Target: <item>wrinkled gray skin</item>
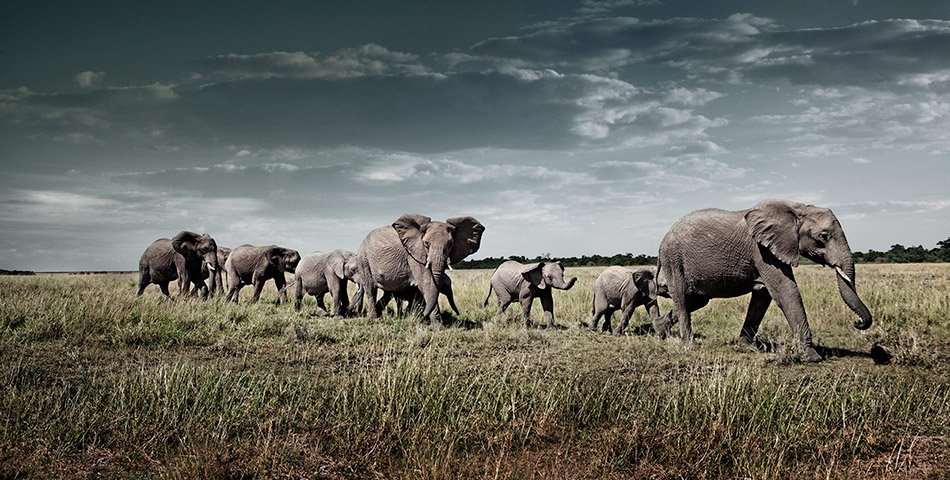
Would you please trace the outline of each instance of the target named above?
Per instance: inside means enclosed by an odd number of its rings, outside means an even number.
[[[439,287],[442,283],[445,271],[450,263],[457,263],[478,250],[484,229],[483,225],[472,217],[453,217],[444,222],[432,221],[429,217],[413,214],[404,214],[391,225],[373,230],[366,236],[358,252],[360,276],[367,303],[370,319],[376,319],[382,314],[377,299],[378,289],[395,293],[419,290],[425,302],[423,317],[428,318],[433,328],[442,328],[443,324],[438,306]]]
[[[335,250],[331,252],[315,252],[304,256],[296,267],[295,274],[295,310],[300,311],[303,297],[307,294],[312,295],[316,298],[317,306],[325,312],[329,312],[324,303],[324,297],[326,293],[330,293],[333,303],[333,310],[335,315],[344,315],[350,304],[347,289],[347,282],[352,281],[358,284],[358,265],[356,253],[343,250]]]
[[[137,295],[141,295],[148,284],[156,283],[165,297],[169,298],[168,283],[179,278],[179,297],[188,294],[191,282],[202,292],[202,299],[212,295],[216,286],[215,279],[212,278],[210,290],[203,280],[201,273],[203,265],[214,270],[219,270],[220,266],[217,261],[217,246],[213,238],[206,234],[199,235],[193,232],[183,231],[171,239],[161,238],[152,243],[141,256],[139,264],[139,287]]]
[[[658,325],[659,315],[657,300],[656,285],[652,269],[647,268],[631,269],[619,266],[611,266],[604,270],[595,280],[593,289],[592,316],[590,323],[590,331],[596,331],[599,320],[604,317],[603,331],[611,331],[618,335],[623,333],[635,309],[643,304],[647,310],[654,325],[654,329],[659,333]],[[621,320],[617,330],[613,330],[611,324],[611,315],[619,309],[622,313]]]
[[[403,316],[403,302],[407,302],[407,307],[410,309],[417,305],[424,305],[424,298],[420,290],[416,289],[415,291],[410,290],[396,293],[386,291],[379,302],[380,309],[384,309],[388,304],[391,298],[396,298],[397,315]],[[444,273],[442,284],[440,285],[439,292],[446,296],[450,307],[456,315],[461,314],[455,302],[451,279],[447,273]]]
[[[512,303],[516,301],[520,302],[522,309],[522,315],[526,328],[531,326],[530,314],[534,298],[539,298],[544,312],[546,328],[551,328],[555,327],[553,308],[552,288],[570,290],[578,278],[572,278],[568,281],[564,281],[564,268],[561,262],[542,262],[534,264],[524,265],[515,261],[506,261],[497,268],[491,278],[491,287],[483,305],[487,305],[493,288],[497,296],[498,307],[496,313],[501,314]]]
[[[694,212],[675,222],[660,244],[658,268],[658,294],[672,298],[675,308],[660,321],[667,332],[672,320],[679,319],[681,339],[686,349],[695,348],[690,313],[706,305],[711,298],[727,298],[752,292],[750,305],[740,334],[739,345],[748,350],[755,350],[754,338],[769,304],[774,300],[783,312],[794,334],[804,348],[804,360],[819,361],[823,358],[813,349],[812,338],[801,296],[792,270],[802,256],[818,264],[835,268],[839,292],[843,300],[860,318],[853,325],[859,329],[868,329],[872,322],[871,314],[856,293],[854,260],[845,235],[837,219],[829,209],[783,200],[762,201],[749,210],[735,211],[708,209]]]
[[[253,285],[254,291],[251,302],[257,302],[265,282],[269,279],[274,279],[275,285],[279,293],[279,302],[287,302],[285,273],[294,273],[295,269],[301,258],[297,251],[273,245],[263,246],[241,245],[231,251],[225,266],[230,284],[226,300],[237,303],[240,289],[245,285]]]

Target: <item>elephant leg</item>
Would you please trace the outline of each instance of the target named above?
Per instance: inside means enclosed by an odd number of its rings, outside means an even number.
[[[170,282],[167,281],[158,283],[161,292],[164,296],[165,298],[170,300],[171,299],[168,286]]]
[[[526,328],[531,328],[531,323],[530,316],[534,297],[528,295],[520,298],[520,302],[522,309],[522,318]]]
[[[345,316],[350,306],[350,302],[347,289],[347,285],[346,280],[342,280],[340,284],[339,291],[339,299],[336,303],[339,309],[336,314],[340,316]]]
[[[612,321],[612,316],[616,310],[612,308],[605,312],[604,317],[604,321],[601,330],[603,332],[613,332]]]
[[[333,314],[338,316],[342,315],[343,309],[342,303],[340,283],[338,279],[334,278],[333,277],[332,281],[328,281],[328,287],[333,303]],[[343,289],[345,294],[345,284]]]
[[[244,284],[239,281],[230,284],[229,290],[225,298],[225,302],[233,301],[234,303],[238,302],[239,291]]]
[[[138,290],[137,295],[140,296],[142,295],[145,289],[150,282],[151,279],[148,270],[142,270],[139,275]]]
[[[294,309],[299,312],[301,309],[302,300],[304,296],[303,285],[302,279],[298,278],[295,284],[295,296]]]
[[[812,337],[802,299],[796,283],[790,266],[782,264],[777,266],[776,270],[780,270],[781,274],[773,274],[767,270],[768,274],[763,274],[768,293],[782,311],[794,335],[804,348],[804,360],[810,362],[817,362],[823,359],[813,347]]]
[[[283,303],[287,303],[288,300],[285,285],[286,287],[286,279],[282,273],[274,278],[275,286],[278,292],[278,304]]]
[[[377,304],[377,298],[378,288],[375,281],[369,281],[364,285],[364,289],[369,318],[371,320],[378,320],[381,314],[381,310]]]
[[[317,306],[322,310],[329,314],[329,310],[327,310],[325,303],[325,299],[326,291],[321,291],[314,294]]]
[[[550,289],[546,289],[544,294],[540,295],[540,302],[544,313],[546,329],[554,329],[555,327],[553,308],[553,296]],[[605,321],[609,322],[609,318]]]
[[[187,271],[181,272],[179,278],[178,284],[179,288],[178,297],[188,296],[191,281],[189,273]]]
[[[746,317],[741,330],[738,344],[744,349],[752,351],[756,350],[754,342],[754,338],[757,332],[772,299],[764,285],[757,285],[753,290],[751,294],[751,298]]]
[[[590,321],[589,328],[590,332],[596,332],[597,326],[600,322],[601,318],[605,316],[606,310],[602,310],[598,309],[594,314]]]
[[[691,323],[691,313],[708,304],[709,299],[693,295],[687,295],[682,292],[671,292],[674,303],[673,317],[680,322],[680,331],[681,341],[684,349],[692,350],[698,347],[694,339]]]
[[[621,317],[619,325],[617,329],[614,333],[617,335],[622,335],[629,323],[630,318],[632,317],[635,310],[639,305],[638,303],[634,302],[629,302],[622,310]]]
[[[252,279],[253,293],[251,303],[254,303],[258,301],[260,296],[266,280],[259,277],[260,276],[256,276]]]

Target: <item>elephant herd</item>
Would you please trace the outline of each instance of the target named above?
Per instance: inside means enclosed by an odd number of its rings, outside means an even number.
[[[774,198],[760,202],[750,209],[735,211],[708,209],[695,211],[675,222],[660,243],[657,269],[609,267],[595,280],[589,328],[595,331],[603,318],[602,330],[622,334],[637,306],[645,306],[656,334],[664,339],[677,322],[683,348],[695,349],[690,315],[712,299],[752,294],[738,342],[743,349],[755,351],[754,338],[768,306],[775,301],[804,350],[804,361],[819,361],[823,358],[814,350],[811,333],[793,270],[801,257],[836,270],[838,288],[843,301],[860,318],[853,325],[860,330],[871,327],[871,314],[856,293],[854,263],[848,242],[836,217],[829,209]],[[485,227],[473,217],[455,217],[442,222],[421,215],[405,214],[392,223],[368,233],[356,253],[343,250],[312,253],[303,257],[293,250],[277,246],[242,245],[231,250],[217,246],[212,237],[184,231],[172,238],[155,240],[140,258],[139,296],[149,283],[157,284],[167,299],[169,281],[179,279],[179,296],[212,296],[216,290],[223,293],[223,279],[229,282],[226,300],[237,302],[239,290],[245,285],[254,285],[253,302],[258,299],[266,279],[274,279],[281,301],[287,301],[284,273],[294,273],[295,309],[300,310],[303,295],[314,295],[320,309],[330,312],[324,303],[325,293],[332,295],[334,315],[361,310],[365,295],[369,319],[378,319],[389,300],[416,302],[433,328],[444,327],[437,299],[443,293],[456,313],[451,281],[445,270],[479,250]],[[494,290],[499,314],[516,301],[520,303],[525,326],[531,326],[530,313],[534,298],[540,299],[546,328],[555,327],[552,289],[569,290],[577,279],[566,280],[561,262],[542,262],[526,265],[509,260],[492,272],[486,306]],[[672,299],[674,309],[661,316],[656,299],[661,296]],[[359,286],[353,302],[347,297],[347,283],[351,281]],[[610,317],[618,310],[623,313],[615,331]]]

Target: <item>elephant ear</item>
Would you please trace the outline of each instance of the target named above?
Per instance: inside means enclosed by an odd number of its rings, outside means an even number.
[[[344,258],[342,254],[334,253],[330,258],[328,263],[334,275],[339,279],[344,279]]]
[[[642,289],[643,283],[648,281],[653,280],[653,275],[651,271],[647,269],[638,269],[632,273],[633,280],[638,289]]]
[[[787,264],[793,266],[798,266],[800,254],[799,243],[799,234],[800,222],[793,203],[780,200],[767,200],[759,203],[746,213],[745,218],[753,238],[758,243],[768,248],[775,257]]]
[[[266,255],[267,260],[270,265],[280,271],[283,271],[283,267],[282,263],[283,253],[281,248],[273,245],[267,248]]]
[[[423,237],[427,225],[431,222],[431,218],[415,214],[404,214],[392,224],[402,244],[413,258],[417,261],[424,264],[427,262],[427,252],[423,242]]]
[[[545,264],[543,261],[536,264],[527,266],[521,273],[524,278],[538,289],[545,289],[547,285],[543,278],[543,268]]]
[[[182,231],[172,239],[172,245],[174,250],[186,258],[196,254],[197,252],[196,248],[198,237],[197,233],[186,231]]]
[[[479,249],[482,236],[485,229],[484,226],[473,217],[458,217],[449,219],[445,222],[455,227],[453,234],[453,248],[450,254],[450,263],[456,263],[461,261],[468,256],[474,253]]]

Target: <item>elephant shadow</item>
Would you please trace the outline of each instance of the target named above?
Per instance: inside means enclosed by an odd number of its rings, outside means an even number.
[[[836,347],[829,347],[818,345],[814,345],[814,349],[825,359],[836,358],[870,358],[876,364],[881,365],[885,365],[891,362],[893,355],[880,345],[876,344],[872,346],[869,352],[865,352]],[[755,345],[758,351],[768,353],[777,353],[780,349],[780,344],[772,340],[756,337],[755,341]]]
[[[442,311],[441,315],[443,323],[447,328],[458,328],[468,330],[483,329],[483,325],[482,322],[469,320],[467,319],[457,317],[453,312],[447,311]]]

